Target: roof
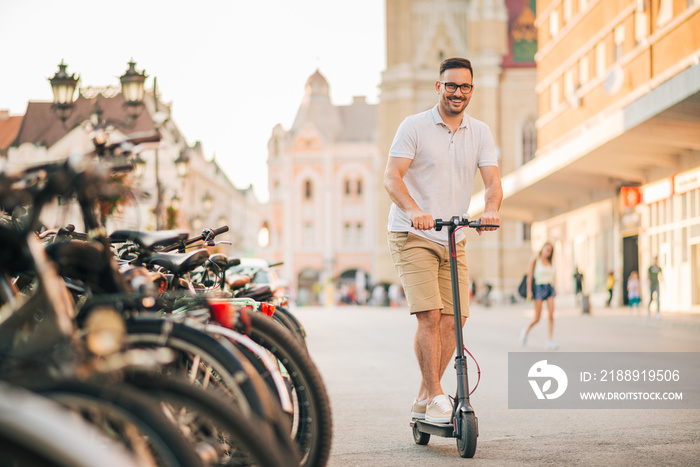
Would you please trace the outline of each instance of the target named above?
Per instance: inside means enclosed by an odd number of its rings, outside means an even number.
[[[23,116],[9,116],[3,119],[0,115],[0,151],[7,149],[16,137],[19,131]]]
[[[377,119],[377,105],[367,104],[363,97],[356,97],[352,105],[339,107],[341,126],[336,139],[338,141],[366,141],[368,142],[377,141],[378,132]]]
[[[126,134],[154,131],[155,126],[148,112],[143,111],[137,116],[132,125],[124,124],[129,121],[122,94],[109,98],[99,95],[94,99],[87,99],[81,95],[76,100],[72,110],[64,125],[53,110],[51,102],[29,102],[17,136],[11,146],[18,146],[24,143],[31,143],[46,147],[50,147],[73,129],[89,119],[94,112],[96,103],[102,111],[102,118],[117,129]]]

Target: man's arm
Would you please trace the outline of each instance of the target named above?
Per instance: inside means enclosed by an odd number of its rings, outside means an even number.
[[[491,224],[500,225],[501,221],[499,211],[503,197],[503,193],[501,183],[498,166],[483,166],[479,168],[485,188],[484,193],[485,200],[484,211],[480,219],[483,224]],[[486,231],[495,230],[495,228],[476,229],[480,235],[482,230]]]
[[[408,215],[413,224],[414,228],[421,230],[431,230],[434,226],[434,221],[431,215],[422,211],[411,196],[403,180],[403,178],[413,159],[397,157],[388,157],[387,165],[385,170],[384,179],[384,186],[393,202],[403,211]]]

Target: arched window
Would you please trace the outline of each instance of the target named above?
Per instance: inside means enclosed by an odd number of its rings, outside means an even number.
[[[534,117],[529,117],[523,125],[522,136],[522,165],[534,159],[537,146],[537,130]]]
[[[359,179],[357,181],[357,196],[358,198],[362,196],[362,181],[363,180]]]
[[[313,195],[313,188],[311,180],[306,180],[304,186],[304,198],[308,200],[312,199]]]

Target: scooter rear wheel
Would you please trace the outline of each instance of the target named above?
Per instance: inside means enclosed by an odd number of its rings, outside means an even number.
[[[418,424],[414,422],[412,429],[413,433],[413,437],[416,444],[421,445],[427,445],[429,442],[431,434],[422,432],[418,428]]]
[[[461,413],[460,417],[461,427],[462,425],[461,436],[457,440],[457,446],[459,454],[463,458],[472,458],[475,454],[477,442],[477,423],[475,414],[472,412],[470,413]]]

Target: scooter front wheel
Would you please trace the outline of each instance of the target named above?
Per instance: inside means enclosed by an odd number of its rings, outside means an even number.
[[[475,454],[477,442],[477,422],[475,414],[473,412],[469,413],[463,413],[460,414],[461,432],[461,436],[457,438],[457,447],[459,453],[462,458],[472,458]]]
[[[418,428],[418,424],[414,422],[412,429],[413,433],[413,437],[416,444],[421,445],[427,445],[430,439],[431,434],[422,432]]]

